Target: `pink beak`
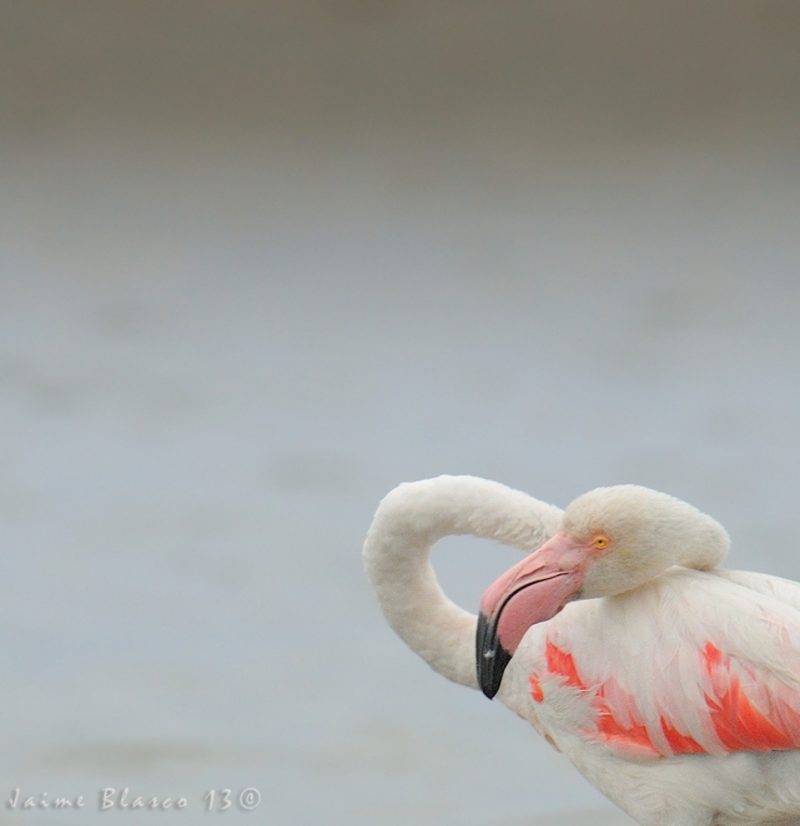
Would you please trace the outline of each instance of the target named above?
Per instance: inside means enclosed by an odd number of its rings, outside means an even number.
[[[481,601],[476,642],[476,654],[478,681],[484,694],[491,700],[499,689],[505,669],[527,630],[533,625],[551,619],[570,601],[579,597],[584,577],[584,570],[588,557],[588,547],[559,532],[536,551],[503,574],[486,590]]]

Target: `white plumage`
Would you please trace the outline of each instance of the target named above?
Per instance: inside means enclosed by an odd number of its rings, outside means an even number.
[[[475,477],[440,477],[397,487],[380,504],[363,549],[366,569],[388,621],[409,646],[446,678],[474,688],[480,686],[529,722],[607,796],[641,824],[689,826],[720,824],[800,823],[800,585],[763,574],[715,569],[727,551],[727,535],[715,521],[677,499],[633,486],[600,489],[577,499],[565,513],[515,490]],[[531,554],[486,591],[476,659],[476,617],[451,603],[440,589],[428,559],[431,545],[448,534],[470,534],[512,545]],[[580,598],[542,612],[549,591],[571,587],[574,579]],[[524,635],[517,644],[512,625],[526,618]]]

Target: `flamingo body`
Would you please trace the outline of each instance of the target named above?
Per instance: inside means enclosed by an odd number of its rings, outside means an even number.
[[[596,787],[640,823],[650,826],[721,826],[725,824],[800,823],[800,585],[774,576],[715,568],[728,550],[727,533],[713,520],[680,500],[635,486],[600,489],[577,499],[565,512],[496,483],[469,477],[441,477],[397,487],[381,503],[363,549],[367,571],[391,626],[440,674],[496,698],[532,725]],[[519,547],[530,554],[486,590],[479,619],[449,602],[441,591],[428,561],[429,549],[441,536],[466,532]],[[470,647],[477,657],[469,668]]]
[[[510,663],[497,698],[529,722],[607,796],[642,824],[747,824],[800,821],[800,605],[800,588],[794,583],[764,575],[730,571],[700,572],[677,568],[652,583],[621,596],[572,603],[553,619],[530,628]]]

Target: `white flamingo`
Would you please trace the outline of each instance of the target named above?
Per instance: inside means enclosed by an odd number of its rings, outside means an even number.
[[[443,477],[401,485],[382,499],[364,545],[365,567],[389,623],[407,644],[444,677],[496,697],[537,729],[602,792],[641,824],[685,826],[800,822],[800,585],[764,574],[714,569],[728,552],[728,535],[716,521],[671,496],[636,486],[603,487],[578,498],[564,511],[497,483],[467,476]],[[443,536],[467,533],[511,545],[530,553],[485,591],[479,619],[453,604],[441,590],[429,562],[430,547]]]

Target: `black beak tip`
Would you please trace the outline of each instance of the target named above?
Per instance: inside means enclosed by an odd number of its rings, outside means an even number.
[[[488,699],[492,700],[499,690],[505,670],[511,659],[511,655],[497,640],[495,627],[484,614],[480,613],[478,619],[476,638],[476,666],[478,682],[483,693]]]

